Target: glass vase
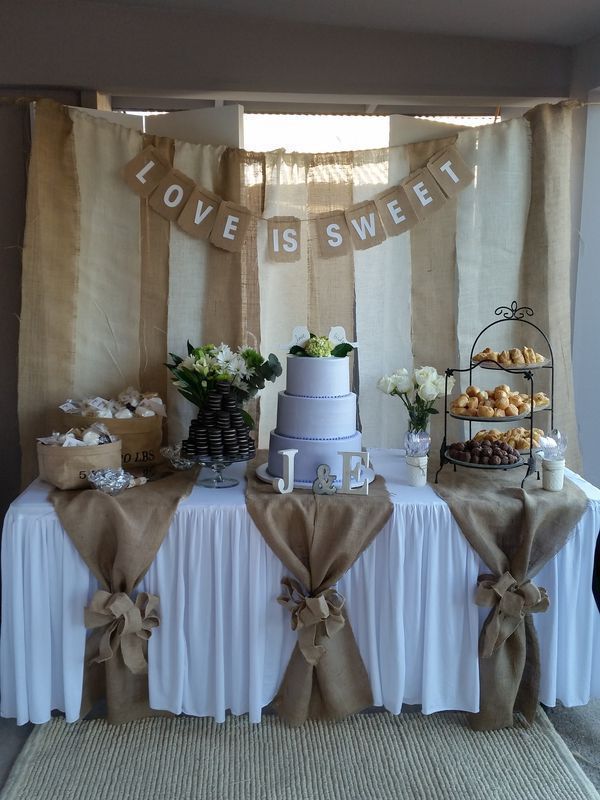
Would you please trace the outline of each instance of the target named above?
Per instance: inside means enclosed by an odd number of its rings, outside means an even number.
[[[404,445],[406,456],[424,456],[428,454],[431,443],[431,438],[427,430],[413,428],[410,425],[404,437]]]

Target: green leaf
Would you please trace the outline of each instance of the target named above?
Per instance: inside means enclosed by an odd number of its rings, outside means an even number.
[[[271,367],[274,376],[270,379],[273,381],[282,374],[282,366],[277,356],[272,353],[270,353],[268,357],[268,362]]]
[[[331,355],[335,357],[344,357],[350,353],[354,348],[350,344],[346,343],[340,343],[333,349]]]
[[[188,339],[187,344],[187,348],[188,356],[191,356],[195,348],[193,346]]]
[[[439,414],[439,410],[434,408],[433,408],[429,410],[430,415],[431,414]]]
[[[241,409],[241,413],[245,423],[250,429],[254,429],[255,425],[255,424],[253,419],[249,413],[243,409]]]
[[[290,349],[289,353],[293,355],[301,356],[305,356],[308,357],[308,355],[304,349],[305,348],[295,345]]]

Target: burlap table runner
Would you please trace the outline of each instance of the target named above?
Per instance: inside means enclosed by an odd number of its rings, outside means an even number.
[[[255,469],[267,459],[261,452],[249,467],[247,475],[246,504],[251,517],[267,543],[293,576],[282,580],[282,593],[278,600],[290,610],[292,627],[298,632],[298,639],[275,700],[275,706],[280,716],[291,724],[298,725],[309,719],[337,719],[370,706],[373,702],[369,679],[355,640],[344,606],[344,600],[333,587],[383,527],[393,511],[383,477],[377,476],[369,488],[369,496],[353,496],[338,494],[327,496],[314,495],[308,490],[298,490],[286,495],[275,493],[271,485],[262,482],[255,477]]]
[[[52,491],[50,498],[62,525],[81,556],[102,587],[85,610],[85,625],[92,630],[86,643],[81,715],[85,716],[97,701],[106,698],[108,722],[119,723],[153,715],[148,703],[147,658],[147,640],[159,622],[158,597],[140,592],[134,600],[130,595],[146,573],[164,539],[180,499],[190,493],[197,475],[196,470],[171,474],[113,497],[93,489],[74,491]]]
[[[520,711],[530,723],[534,718],[538,701],[540,668],[538,640],[530,614],[546,611],[550,601],[544,588],[535,586],[532,580],[542,567],[562,548],[587,506],[587,496],[567,478],[562,492],[544,491],[533,475],[527,479],[525,491],[519,487],[522,471],[453,470],[446,468],[439,476],[440,483],[431,486],[447,503],[462,532],[492,574],[480,574],[475,592],[475,603],[491,609],[480,634],[480,712],[469,716],[471,726],[480,731],[512,726],[514,711]]]

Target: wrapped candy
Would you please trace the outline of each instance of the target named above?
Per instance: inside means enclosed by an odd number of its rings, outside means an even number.
[[[59,407],[63,412],[81,415],[87,417],[100,418],[130,419],[136,415],[142,417],[150,417],[155,416],[166,417],[166,409],[163,401],[156,392],[148,392],[142,393],[131,386],[119,393],[118,397],[108,400],[102,397],[85,398],[79,402],[69,399]]]
[[[93,470],[88,474],[88,480],[93,487],[103,492],[114,496],[127,489],[143,485],[147,482],[147,478],[143,477],[136,478],[132,475],[121,468],[120,469],[106,468],[107,469]]]
[[[155,412],[150,408],[141,405],[137,405],[139,406],[135,410],[135,415],[141,417],[151,417],[155,416]]]
[[[124,406],[128,406],[134,409],[138,406],[142,398],[141,392],[130,386],[119,394],[118,397],[119,402]]]
[[[87,429],[73,428],[63,434],[54,431],[50,437],[41,437],[36,440],[44,445],[66,447],[71,447],[92,446],[105,444],[117,441],[117,437],[111,437],[105,425],[101,423],[95,423]]]

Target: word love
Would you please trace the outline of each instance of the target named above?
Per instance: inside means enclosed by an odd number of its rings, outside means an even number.
[[[123,168],[123,177],[128,186],[139,195],[149,199],[149,206],[162,217],[175,223],[193,238],[208,240],[214,245],[229,252],[240,252],[253,214],[245,207],[222,199],[218,196],[198,186],[188,177],[177,169],[172,168],[168,161],[153,147],[147,147]]]

